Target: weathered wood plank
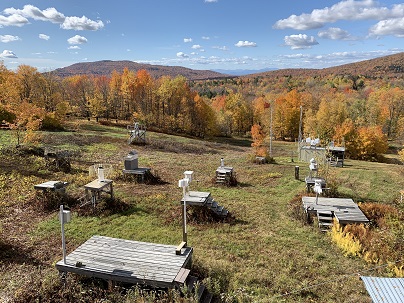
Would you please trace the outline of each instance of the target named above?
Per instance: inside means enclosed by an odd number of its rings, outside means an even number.
[[[348,198],[336,198],[318,197],[316,204],[316,197],[310,197],[304,196],[302,198],[303,206],[308,213],[315,213],[331,212],[335,217],[341,224],[358,223],[365,223],[369,222],[369,221],[353,200]]]
[[[185,247],[187,243],[184,241],[180,243],[176,249],[176,255],[180,255],[181,254],[181,250]]]
[[[181,268],[179,272],[174,280],[174,281],[179,283],[184,284],[190,272],[190,270],[185,268]]]
[[[143,283],[155,287],[171,287],[181,268],[185,267],[191,259],[193,250],[189,247],[185,248],[179,256],[175,254],[176,246],[171,245],[157,244],[120,239],[98,236],[93,236],[66,257],[66,265],[61,260],[55,265],[59,271],[70,272],[74,272],[79,274],[111,280],[133,283]]]

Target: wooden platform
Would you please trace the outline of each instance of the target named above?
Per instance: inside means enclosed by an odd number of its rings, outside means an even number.
[[[143,182],[145,181],[145,176],[148,172],[149,174],[151,170],[150,168],[138,168],[134,169],[123,169],[123,174],[126,175],[136,175],[139,182],[139,177],[140,179],[140,181]]]
[[[316,205],[316,197],[311,197],[303,196],[302,199],[303,206],[307,213],[316,215],[318,211],[325,212],[330,211],[340,224],[363,223],[368,223],[369,221],[353,200],[349,198],[336,198],[318,197],[318,201]]]
[[[62,260],[56,263],[56,268],[61,272],[71,272],[86,276],[95,277],[111,281],[116,281],[134,284],[141,284],[156,288],[172,288],[177,284],[179,277],[184,281],[184,268],[191,263],[193,250],[191,247],[183,248],[180,254],[176,254],[176,250],[177,246],[134,241],[100,236],[93,236],[66,257],[66,265]]]
[[[189,191],[189,193],[185,196],[185,200],[188,206],[189,205],[197,205],[201,206],[206,204],[210,195],[210,193],[209,192],[205,192]],[[183,200],[182,198],[181,203],[183,203],[184,199]]]

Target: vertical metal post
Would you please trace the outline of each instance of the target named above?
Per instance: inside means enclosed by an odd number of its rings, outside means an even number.
[[[299,133],[298,137],[299,145],[302,140],[302,106],[300,106],[300,112],[299,127]]]
[[[66,264],[66,245],[65,240],[64,223],[64,212],[63,205],[60,205],[60,213],[59,215],[61,223],[62,241],[63,259],[64,264]]]
[[[187,228],[186,223],[187,225],[186,218],[186,188],[184,185],[183,190],[183,203],[184,203],[182,212],[183,214],[183,242],[187,243]]]

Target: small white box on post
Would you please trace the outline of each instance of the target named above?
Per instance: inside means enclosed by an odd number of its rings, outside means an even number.
[[[185,179],[188,179],[189,184],[192,180],[194,171],[193,173],[193,171],[185,171],[184,174]]]
[[[64,223],[69,223],[71,220],[71,212],[68,210],[63,210],[63,212],[60,212],[59,220]]]
[[[184,188],[188,186],[188,180],[184,178],[184,179],[179,180],[178,185],[180,187]]]

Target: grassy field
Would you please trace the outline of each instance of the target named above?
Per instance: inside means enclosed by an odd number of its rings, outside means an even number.
[[[134,240],[176,245],[182,240],[180,199],[183,193],[177,185],[185,170],[193,170],[195,175],[190,190],[209,191],[217,202],[229,210],[235,219],[228,222],[203,222],[191,219],[188,229],[188,242],[194,249],[192,272],[197,275],[214,295],[217,302],[371,302],[359,275],[392,276],[386,267],[367,263],[360,258],[348,258],[331,240],[330,234],[320,232],[315,226],[305,224],[292,216],[291,201],[305,192],[304,178],[308,173],[308,164],[296,161],[296,144],[274,141],[273,150],[276,164],[256,165],[251,161],[253,152],[247,139],[215,140],[205,141],[149,132],[147,136],[148,144],[144,146],[128,146],[126,129],[102,126],[88,121],[75,124],[73,131],[43,133],[43,145],[72,152],[72,169],[70,173],[56,172],[47,166],[44,158],[32,152],[16,153],[11,147],[14,139],[10,131],[0,131],[0,143],[3,148],[0,165],[0,302],[148,302],[153,299],[140,300],[137,296],[139,291],[128,291],[122,288],[109,292],[100,281],[69,275],[67,285],[61,284],[54,264],[61,259],[60,225],[57,219],[57,208],[44,209],[32,186],[48,180],[59,180],[70,182],[67,188],[73,213],[72,222],[66,225],[67,250],[71,251],[95,234]],[[357,201],[393,204],[398,200],[400,190],[404,188],[403,167],[398,165],[347,160],[344,168],[329,168],[328,173],[335,178],[340,193]],[[82,186],[92,180],[88,173],[88,167],[96,163],[104,163],[113,165],[114,188],[119,205],[113,209],[81,210],[72,202],[84,191]],[[152,173],[164,182],[154,185],[140,184],[120,177],[124,157],[134,148],[139,154],[139,167],[152,167]],[[234,166],[239,184],[235,187],[224,187],[213,184],[212,179],[223,156],[227,166]],[[300,180],[294,180],[295,165],[300,165]]]

